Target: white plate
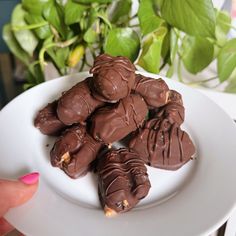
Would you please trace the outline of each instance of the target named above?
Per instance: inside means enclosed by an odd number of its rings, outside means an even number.
[[[188,131],[193,139],[198,151],[196,160],[189,163],[179,170],[174,172],[148,168],[152,186],[150,193],[134,210],[111,219],[106,218],[100,208],[97,193],[96,177],[91,174],[77,180],[70,179],[59,169],[51,167],[48,153],[54,140],[43,135],[33,126],[33,120],[37,111],[42,107],[59,96],[61,92],[69,88],[87,75],[86,72],[72,76],[56,79],[42,84],[22,94],[5,107],[0,113],[0,147],[1,152],[0,159],[0,177],[13,178],[28,171],[39,171],[41,175],[39,190],[32,200],[23,206],[11,210],[6,216],[7,220],[13,224],[18,229],[27,235],[39,236],[56,235],[93,235],[97,236],[140,235],[153,235],[170,236],[174,235],[189,236],[208,234],[217,229],[228,218],[236,203],[236,188],[232,186],[236,179],[236,144],[236,127],[230,117],[209,99],[200,93],[179,83],[166,79],[169,87],[178,91],[183,95],[184,102],[186,109],[186,117],[184,129]],[[145,73],[153,78],[157,76]]]
[[[234,211],[234,213],[230,215],[230,217],[228,221],[227,222],[225,230],[224,236],[236,236],[236,211]]]

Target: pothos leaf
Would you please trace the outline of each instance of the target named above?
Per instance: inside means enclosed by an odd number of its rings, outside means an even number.
[[[14,31],[14,33],[15,37],[23,49],[31,56],[32,56],[35,49],[38,43],[38,39],[35,36],[32,31],[26,29],[24,30],[18,30]],[[11,21],[11,22],[13,29],[16,28],[27,26],[27,23],[26,23],[24,18],[26,13],[23,9],[21,4],[18,4],[14,9],[12,14]]]
[[[167,31],[166,27],[160,27],[158,30],[149,35],[149,37],[143,42],[142,53],[139,59],[138,63],[141,67],[150,72],[154,73],[158,73],[159,71],[160,64],[161,60],[161,51],[163,40],[167,32]]]
[[[182,51],[181,56],[184,64],[187,70],[192,73],[195,74],[201,71],[210,64],[213,59],[214,53],[214,47],[212,43],[206,39],[204,38],[188,36],[186,35],[184,38],[182,45]]]
[[[138,35],[135,31],[130,28],[115,28],[110,30],[106,39],[104,46],[104,51],[109,54],[113,56],[117,56],[119,55],[128,57],[131,61],[135,61],[138,55],[140,47],[140,40]]]
[[[41,15],[32,14],[28,13],[27,12],[25,16],[25,20],[26,20],[28,24],[39,24],[41,23],[46,25],[44,25],[34,29],[35,34],[41,39],[44,39],[50,36],[51,32],[49,26],[46,21],[45,21]]]
[[[223,48],[221,50],[217,58],[217,68],[220,81],[222,82],[228,79],[232,73],[236,66],[236,39],[234,38],[227,42]]]
[[[164,19],[171,25],[189,34],[194,36],[207,37],[215,38],[215,13],[213,5],[212,0],[186,0],[182,1],[178,0],[170,0],[166,1],[162,1],[161,6],[161,14]]]
[[[15,38],[13,33],[11,29],[11,25],[9,24],[5,24],[3,28],[3,32],[2,35],[3,39],[9,48],[12,53],[22,62],[26,65],[29,65],[30,60],[29,56],[20,46],[18,42]]]
[[[65,22],[68,26],[69,25],[79,22],[82,17],[84,13],[88,8],[88,6],[73,2],[72,0],[68,0],[65,6]]]
[[[67,35],[68,31],[68,29],[64,21],[64,12],[62,6],[55,1],[51,1],[44,5],[43,11],[43,15],[47,21],[55,27],[55,29],[59,32],[63,39],[65,39]]]
[[[152,0],[141,0],[139,6],[138,12],[138,16],[140,24],[141,31],[143,35],[145,35],[158,29],[160,26],[164,21],[164,20],[159,17],[156,12],[154,6],[154,1]]]
[[[115,5],[113,10],[110,15],[110,21],[115,24],[121,24],[127,22],[131,11],[132,1],[133,0],[119,0],[115,2]]]
[[[222,11],[216,10],[216,27],[215,32],[217,41],[219,45],[223,46],[227,40],[227,35],[230,29],[231,19],[231,18],[228,12],[224,11]]]

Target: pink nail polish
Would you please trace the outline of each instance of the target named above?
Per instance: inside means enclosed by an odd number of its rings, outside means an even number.
[[[27,174],[19,178],[19,180],[25,184],[30,185],[32,185],[38,182],[39,177],[39,173],[37,172],[33,172],[28,174]]]

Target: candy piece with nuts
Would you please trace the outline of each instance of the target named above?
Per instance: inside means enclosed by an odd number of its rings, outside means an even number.
[[[114,57],[106,54],[102,54],[95,59],[94,64],[89,73],[93,73],[92,85],[93,91],[93,96],[102,101],[111,102],[116,102],[125,97],[129,95],[134,84],[135,78],[135,68],[131,61],[128,58],[120,56]]]
[[[147,114],[148,110],[145,102],[141,96],[137,94],[131,94],[130,96],[120,100],[117,104],[104,107],[100,109],[92,116],[91,121],[91,132],[93,137],[97,140],[102,141],[108,144],[119,140],[123,138],[131,132],[135,130],[140,127],[143,123]]]
[[[57,101],[53,101],[55,102],[50,103],[38,112],[38,113],[34,121],[34,123],[35,127],[39,129],[41,132],[42,133],[46,135],[55,135],[59,134],[61,130],[66,127],[66,125],[62,123],[59,119],[57,115],[56,108],[57,110]]]
[[[69,90],[62,95],[58,102],[57,113],[59,118],[63,123],[67,125],[71,125],[75,123],[83,123],[87,118],[96,108],[104,105],[104,103],[95,99],[91,94],[91,92],[89,86],[89,80],[92,78],[88,78],[83,81],[79,83],[74,86]]]
[[[126,212],[130,210],[142,199],[147,196],[148,193],[151,186],[148,177],[147,170],[144,163],[136,153],[131,152],[127,149],[122,148],[117,150],[110,150],[98,160],[97,170],[99,187],[98,186],[100,200],[101,204],[104,209],[106,216],[110,217],[120,213]]]
[[[155,79],[143,76],[144,75],[136,74],[135,84],[133,88],[134,92],[140,94],[144,99],[147,104],[150,108],[157,108],[162,106],[166,104],[168,100],[168,97],[169,89],[167,85],[163,79]]]
[[[50,153],[52,166],[61,168],[66,174],[72,178],[77,178],[86,174],[89,169],[91,162],[95,159],[98,152],[102,144],[93,139],[90,135],[86,133],[86,128],[81,125],[76,125],[65,131],[58,139],[55,143]]]

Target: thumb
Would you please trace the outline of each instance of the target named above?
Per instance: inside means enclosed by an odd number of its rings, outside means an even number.
[[[20,205],[23,204],[29,200],[33,195],[36,191],[38,186],[39,173],[34,172],[36,173],[31,173],[24,176],[20,177],[18,181],[2,180],[0,180],[0,217],[4,215],[9,209]]]

